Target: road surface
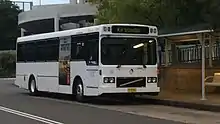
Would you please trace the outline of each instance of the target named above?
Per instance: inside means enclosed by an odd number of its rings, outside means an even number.
[[[21,124],[58,124],[71,124],[75,123],[84,124],[149,124],[181,124],[184,122],[191,123],[196,122],[200,123],[204,122],[205,123],[209,122],[210,124],[215,121],[216,124],[219,117],[218,113],[203,112],[199,111],[195,111],[184,109],[176,108],[146,104],[142,103],[138,105],[134,105],[120,101],[102,99],[88,103],[78,103],[70,99],[69,96],[65,96],[52,94],[45,94],[47,95],[37,97],[29,96],[28,92],[13,85],[13,80],[0,80],[0,111],[1,123],[14,124],[14,123]],[[198,121],[198,117],[200,121],[200,122]]]

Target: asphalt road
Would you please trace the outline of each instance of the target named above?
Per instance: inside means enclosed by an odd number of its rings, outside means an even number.
[[[8,124],[15,124],[13,123],[22,124],[33,124],[37,123],[57,124],[71,124],[75,123],[84,124],[145,124],[149,123],[155,124],[153,123],[162,124],[179,124],[179,123],[172,121],[165,120],[131,114],[104,109],[99,108],[82,104],[72,101],[66,96],[67,98],[63,97],[62,95],[54,98],[55,94],[49,94],[42,96],[38,97],[34,97],[30,96],[26,90],[20,89],[18,87],[14,86],[12,81],[6,81],[0,80],[0,114],[1,120],[0,118],[1,123]],[[114,104],[115,103],[120,104],[115,101],[111,101],[99,100],[98,102],[94,102],[90,104],[101,104],[110,103]]]
[[[6,124],[17,124],[15,123],[24,124],[39,124],[39,122],[37,121],[28,119],[23,117],[17,116],[13,114],[8,113],[0,111],[1,121],[0,122]]]

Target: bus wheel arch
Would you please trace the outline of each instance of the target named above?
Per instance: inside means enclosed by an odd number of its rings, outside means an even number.
[[[36,80],[33,74],[32,73],[29,77],[28,84],[28,88],[31,95],[37,95],[38,91],[37,89]]]
[[[80,102],[84,102],[84,97],[85,99],[84,92],[84,87],[82,79],[80,76],[76,76],[74,79],[72,87],[72,93],[75,99]]]

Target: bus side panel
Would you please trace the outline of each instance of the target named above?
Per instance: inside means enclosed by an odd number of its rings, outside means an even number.
[[[18,83],[18,84],[21,88],[28,89],[29,78],[31,74],[33,74],[35,78],[37,84],[37,80],[36,77],[37,73],[33,70],[35,70],[35,64],[33,63],[17,63],[16,66],[16,83]]]
[[[41,63],[36,63],[35,66],[35,72],[37,75],[37,80],[38,88],[40,91],[57,92],[58,92],[58,62],[43,62]]]
[[[16,72],[17,73],[16,80],[16,84],[20,86],[22,88],[28,89],[28,81],[31,74],[33,74],[35,78],[38,90],[41,91],[57,92],[58,86],[58,63],[52,62],[48,63],[44,62],[40,63],[17,63]],[[25,75],[25,79],[24,77]]]
[[[99,79],[97,75],[98,71],[97,71],[98,66],[92,67],[88,67],[85,62],[71,62],[71,76],[73,79],[74,81],[74,79],[77,75],[80,76],[83,82],[84,90],[84,95],[89,96],[97,96],[98,94],[98,79]],[[94,70],[94,72],[90,71],[88,71],[89,69],[92,70]]]
[[[28,89],[28,71],[26,69],[26,64],[24,63],[16,63],[16,76],[15,85],[19,86],[21,88]]]

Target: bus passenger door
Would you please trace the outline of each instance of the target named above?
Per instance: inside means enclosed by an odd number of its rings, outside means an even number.
[[[85,43],[85,46],[86,50],[84,51],[88,52],[86,54],[86,66],[87,64],[86,71],[87,81],[84,83],[86,83],[85,86],[86,89],[85,94],[92,95],[97,95],[98,93],[99,81],[100,77],[99,72],[99,57],[98,50],[99,52],[99,47],[98,43],[99,43],[97,39],[96,40],[94,39],[95,40],[90,40]]]
[[[70,79],[70,66],[71,50],[71,36],[67,36],[69,37],[60,37],[60,41],[59,54],[59,66],[58,64],[59,68],[59,79],[58,84],[59,82],[58,89],[59,93],[67,93],[67,94],[72,92],[71,86]]]
[[[81,34],[73,36],[72,41],[71,48],[72,46],[72,53],[71,51],[72,60],[75,64],[72,65],[72,71],[71,71],[74,78],[77,74],[78,75],[82,78],[83,82],[84,91],[84,95],[89,96],[94,95],[98,95],[99,79],[99,55],[99,33],[97,32],[93,33]]]

